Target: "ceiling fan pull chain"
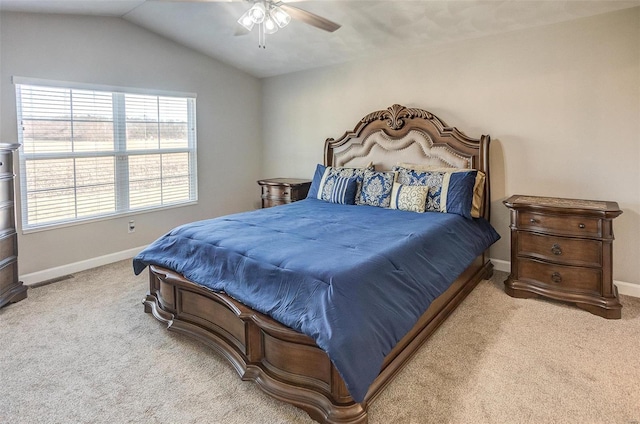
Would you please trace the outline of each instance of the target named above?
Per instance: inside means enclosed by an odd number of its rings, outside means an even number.
[[[267,49],[266,48],[266,42],[265,38],[264,24],[262,23],[260,23],[258,27],[259,39],[259,48]]]

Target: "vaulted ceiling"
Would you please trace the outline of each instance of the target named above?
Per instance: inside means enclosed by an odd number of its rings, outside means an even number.
[[[576,1],[479,0],[415,1],[367,1],[353,0],[289,1],[296,6],[343,25],[337,32],[329,33],[295,20],[275,34],[266,36],[266,49],[259,49],[257,31],[238,36],[236,20],[251,6],[251,1],[233,0],[199,0],[0,0],[0,11],[9,11],[109,16],[118,17],[243,70],[257,77],[266,77],[325,66],[378,55],[396,54],[405,49],[425,49],[458,40],[471,39],[531,27],[541,26],[609,12],[640,5],[640,0]]]

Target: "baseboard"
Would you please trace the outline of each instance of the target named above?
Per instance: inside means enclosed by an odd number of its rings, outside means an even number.
[[[622,281],[614,280],[614,284],[617,286],[619,294],[640,298],[640,284],[636,284]],[[498,271],[510,272],[510,261],[506,261],[497,259],[489,258],[494,265],[494,269]]]
[[[614,280],[614,284],[617,286],[619,294],[640,298],[640,285],[632,283]]]
[[[490,259],[490,260],[493,264],[495,270],[500,271],[506,272],[510,272],[510,263],[511,262],[502,260],[491,258]]]
[[[57,278],[78,272],[126,259],[132,258],[147,246],[134,248],[98,257],[61,266],[19,276],[20,280],[26,285],[30,285]]]

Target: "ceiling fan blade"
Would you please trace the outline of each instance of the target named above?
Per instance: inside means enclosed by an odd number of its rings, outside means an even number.
[[[320,16],[302,9],[298,8],[287,3],[280,3],[279,7],[286,11],[291,17],[298,20],[323,30],[330,32],[334,32],[342,26]]]
[[[234,30],[234,36],[240,36],[249,34],[251,31],[246,28],[238,23],[236,23]]]
[[[195,3],[200,2],[204,3],[221,2],[232,2],[241,1],[239,0],[152,0],[150,1],[165,2],[183,2],[188,3],[186,2]]]

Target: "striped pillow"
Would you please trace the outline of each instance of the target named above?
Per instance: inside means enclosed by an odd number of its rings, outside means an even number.
[[[328,201],[332,203],[354,205],[356,193],[358,187],[357,178],[353,177],[349,178],[345,177],[338,177],[334,179],[330,194]]]
[[[334,180],[339,177],[350,178],[356,178],[360,186],[363,179],[364,173],[367,168],[347,168],[326,166],[317,187],[316,197],[321,200],[330,201],[331,190],[332,190],[334,184]],[[356,201],[358,200],[360,192],[359,187],[356,191]],[[315,188],[313,182],[310,192]],[[315,178],[319,174],[317,169]]]

